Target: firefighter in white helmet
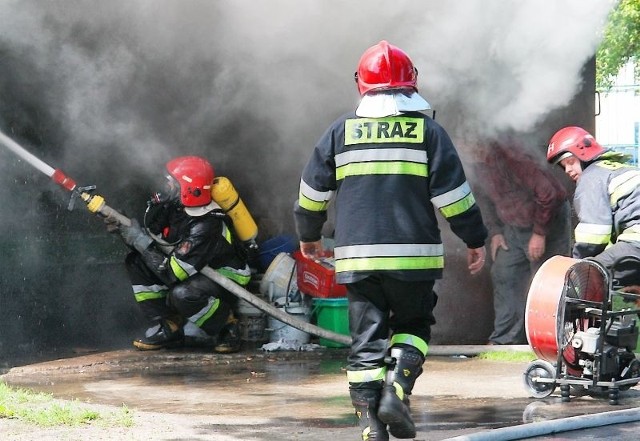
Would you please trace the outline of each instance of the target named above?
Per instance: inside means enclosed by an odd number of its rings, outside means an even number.
[[[613,272],[614,288],[640,284],[640,274],[638,260],[625,259],[630,256],[640,258],[640,169],[627,163],[625,155],[606,149],[600,145],[592,135],[581,127],[569,126],[557,131],[550,140],[547,151],[547,159],[549,163],[559,165],[576,184],[573,202],[579,220],[574,232],[575,240],[572,253],[574,258],[592,258]]]
[[[348,359],[347,376],[352,402],[359,420],[363,440],[389,440],[389,433],[397,438],[413,438],[416,433],[409,406],[409,395],[422,369],[435,320],[433,312],[437,297],[433,290],[435,280],[441,278],[444,264],[444,252],[435,210],[439,210],[454,231],[467,245],[467,261],[471,274],[481,271],[485,258],[484,245],[487,233],[454,145],[443,128],[423,112],[431,107],[417,92],[417,71],[406,53],[383,40],[365,51],[360,60],[355,79],[362,98],[356,110],[337,119],[319,140],[303,172],[294,212],[301,251],[308,258],[322,253],[321,230],[327,218],[327,208],[330,201],[335,201],[335,265],[337,282],[347,285],[350,331],[353,341]]]
[[[211,188],[214,178],[213,166],[205,159],[197,156],[184,156],[173,159],[166,164],[167,173],[163,190],[152,197],[145,215],[143,228],[134,219],[131,226],[109,227],[118,231],[124,241],[132,250],[125,260],[136,301],[143,313],[153,324],[142,338],[133,341],[134,346],[141,350],[151,350],[185,344],[212,345],[216,352],[234,352],[240,349],[241,342],[236,318],[232,312],[236,297],[198,271],[208,266],[242,286],[250,281],[250,271],[242,247],[234,236],[232,223],[211,197]]]

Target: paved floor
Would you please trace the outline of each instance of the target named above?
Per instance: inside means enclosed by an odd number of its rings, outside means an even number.
[[[182,349],[151,352],[124,350],[92,354],[15,367],[0,378],[9,384],[52,393],[57,397],[117,406],[124,404],[135,412],[179,416],[184,423],[179,433],[172,434],[169,428],[146,439],[177,439],[308,440],[358,440],[358,433],[348,395],[344,369],[346,354],[345,349],[328,349],[309,352],[276,351],[267,353],[257,348],[232,355],[211,354],[207,351]],[[523,383],[523,373],[529,363],[488,361],[451,350],[441,351],[433,346],[432,353],[425,364],[425,371],[416,384],[412,398],[412,408],[418,431],[415,440],[436,441],[462,436],[470,436],[510,427],[529,427],[524,424],[635,408],[639,402],[640,390],[637,386],[621,394],[620,404],[612,407],[604,397],[574,396],[569,403],[562,403],[557,393],[543,400],[530,399]],[[189,417],[198,416],[189,428]],[[571,439],[547,437],[538,439]]]

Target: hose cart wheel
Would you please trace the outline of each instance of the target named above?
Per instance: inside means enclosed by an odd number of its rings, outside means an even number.
[[[550,396],[556,388],[556,382],[554,381],[556,377],[556,370],[552,364],[544,360],[536,360],[531,362],[524,373],[524,379],[525,387],[532,397],[540,399]]]

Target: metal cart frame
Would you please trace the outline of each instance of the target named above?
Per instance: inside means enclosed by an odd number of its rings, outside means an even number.
[[[559,385],[563,402],[569,402],[572,391],[601,395],[607,392],[610,405],[618,404],[619,392],[626,390],[640,382],[640,362],[634,352],[638,339],[637,320],[640,316],[640,294],[630,293],[614,290],[612,274],[597,262],[585,259],[572,266],[566,273],[560,301],[557,320],[557,357],[555,366],[548,360],[535,360],[529,365],[524,374],[525,386],[534,398],[544,398],[552,394]],[[573,268],[585,269],[578,265],[588,265],[587,271],[596,271],[589,276],[597,282],[589,286],[578,286]],[[612,310],[616,299],[620,302],[636,306],[617,310]]]

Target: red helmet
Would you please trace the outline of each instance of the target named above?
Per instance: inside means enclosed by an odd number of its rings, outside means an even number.
[[[569,155],[575,155],[580,161],[587,162],[594,159],[606,151],[595,139],[592,135],[582,128],[573,126],[569,126],[561,129],[554,134],[549,143],[547,151],[547,162],[555,164]]]
[[[417,71],[408,55],[402,50],[384,40],[368,49],[361,56],[355,76],[359,91],[361,95],[373,90],[378,90],[402,88],[411,88],[417,91]]]
[[[208,204],[212,201],[211,192],[212,184],[215,177],[213,168],[207,160],[201,157],[195,156],[184,156],[173,159],[166,164],[167,171],[178,183],[180,190],[180,201],[186,207],[194,207],[203,206]]]

